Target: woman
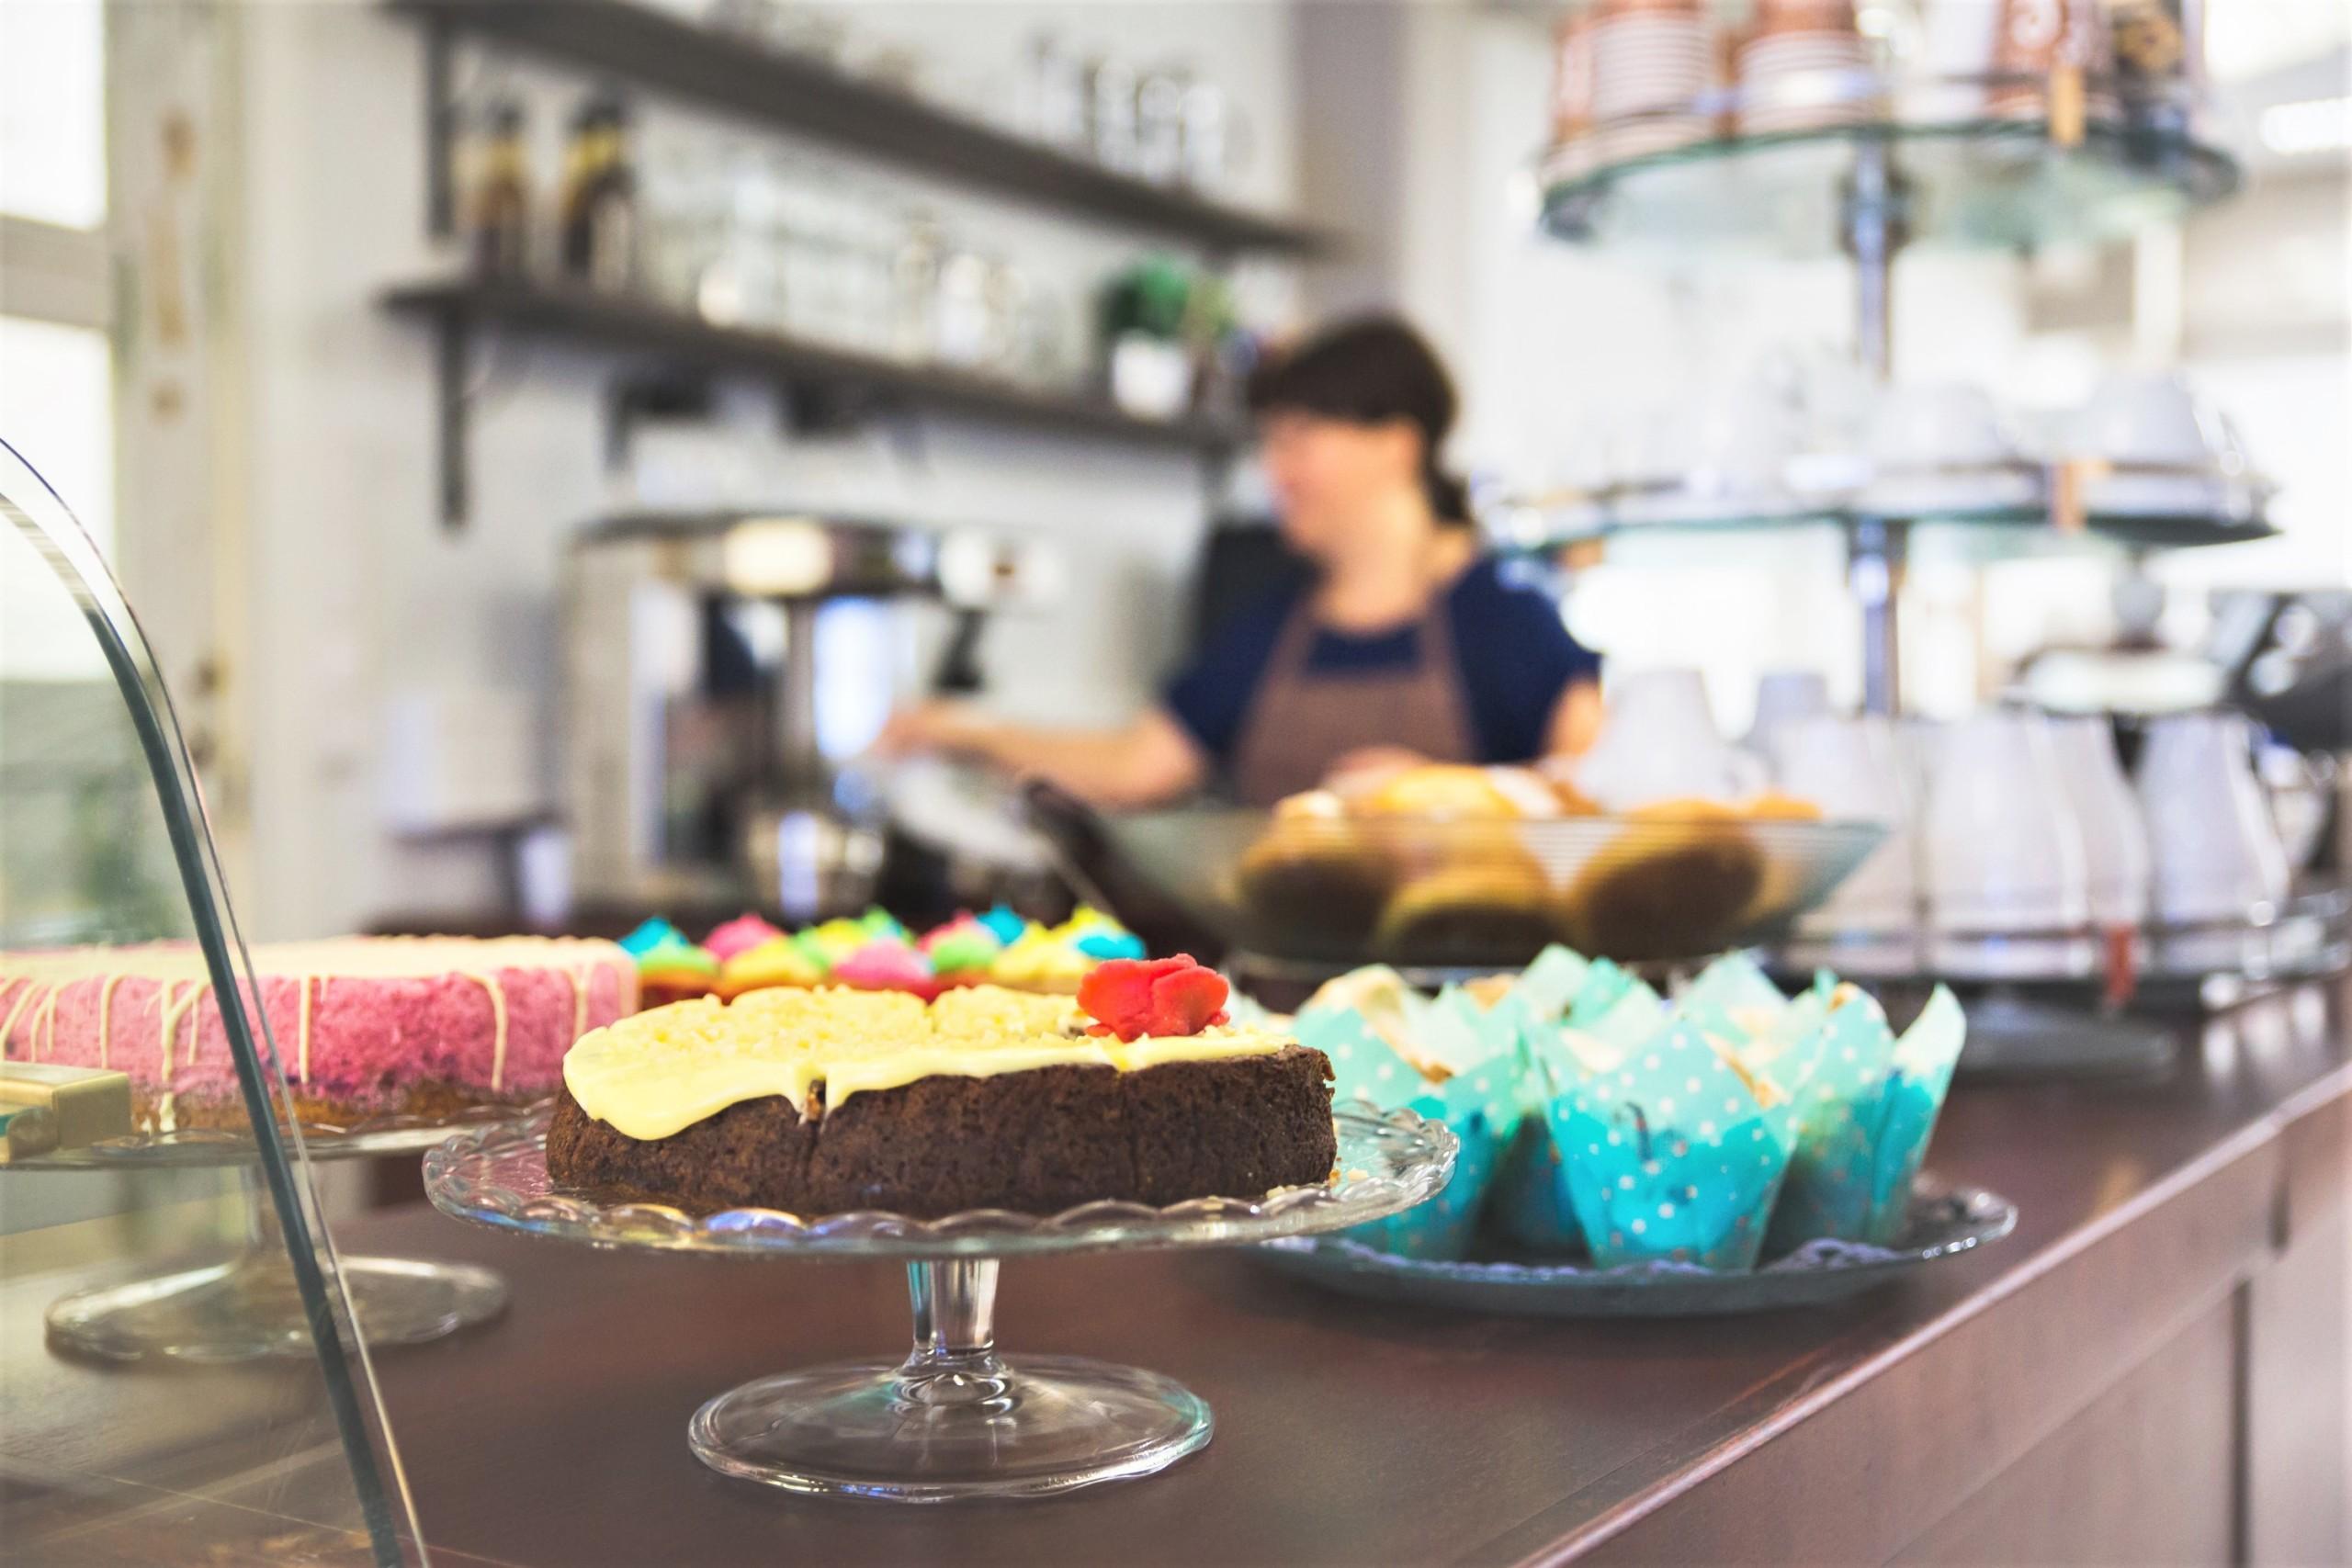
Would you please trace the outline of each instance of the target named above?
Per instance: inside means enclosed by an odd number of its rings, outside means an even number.
[[[1600,725],[1599,660],[1568,636],[1551,600],[1481,552],[1461,485],[1442,470],[1439,453],[1456,414],[1455,390],[1432,349],[1401,320],[1374,316],[1337,325],[1261,369],[1249,393],[1285,542],[1316,569],[1306,586],[1270,593],[1231,614],[1157,703],[1118,730],[1093,732],[1007,726],[951,705],[930,705],[895,717],[884,743],[899,750],[933,748],[978,756],[1014,772],[1039,774],[1100,805],[1129,807],[1170,799],[1218,781],[1240,802],[1264,806],[1340,773],[1421,761],[1511,763],[1584,750]]]

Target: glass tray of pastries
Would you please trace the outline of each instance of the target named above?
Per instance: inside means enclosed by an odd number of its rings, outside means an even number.
[[[1361,793],[1305,792],[1271,808],[1198,807],[1108,816],[1103,824],[1114,851],[1233,949],[1267,958],[1343,965],[1374,962],[1426,968],[1522,964],[1553,942],[1624,961],[1670,961],[1773,940],[1824,899],[1884,836],[1880,824],[1827,820],[1808,802],[1768,793],[1743,801],[1664,800],[1624,813],[1605,813],[1570,785],[1532,769],[1434,765],[1408,769]]]

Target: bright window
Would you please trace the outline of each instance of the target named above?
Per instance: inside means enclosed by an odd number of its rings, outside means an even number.
[[[103,6],[95,0],[7,0],[0,6],[0,212],[73,229],[95,229],[104,222],[107,211],[103,96]]]
[[[0,435],[33,464],[103,548],[112,553],[112,449],[111,378],[107,340],[97,331],[0,316]],[[20,550],[0,558],[0,680],[82,678],[104,672],[92,635],[37,558]]]

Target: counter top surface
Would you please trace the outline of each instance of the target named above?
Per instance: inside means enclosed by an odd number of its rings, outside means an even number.
[[[754,1377],[825,1360],[896,1357],[910,1332],[902,1271],[892,1267],[608,1254],[472,1227],[413,1206],[343,1226],[344,1250],[459,1258],[498,1267],[512,1281],[512,1310],[488,1328],[376,1360],[427,1540],[468,1556],[516,1564],[818,1562],[1487,1562],[1625,1551],[1753,1460],[1817,1443],[1857,1443],[1876,1468],[1870,1517],[1828,1529],[1753,1518],[1751,1536],[1681,1535],[1681,1541],[1747,1540],[1760,1555],[1884,1554],[1939,1509],[2091,1398],[2106,1360],[2147,1354],[2251,1269],[2286,1211],[2289,1132],[2352,1092],[2341,992],[2305,991],[2267,998],[2209,1022],[2165,1077],[2142,1082],[1962,1085],[1948,1106],[1929,1165],[2015,1200],[2022,1218],[2011,1239],[1845,1306],[1740,1319],[1600,1323],[1482,1318],[1336,1298],[1232,1252],[1098,1256],[1006,1265],[997,1314],[1002,1349],[1080,1354],[1142,1366],[1180,1379],[1211,1403],[1218,1427],[1210,1448],[1159,1476],[1042,1502],[915,1508],[794,1497],[710,1473],[686,1450],[684,1425],[702,1400]],[[1939,1421],[1904,1422],[1903,1407],[1939,1398],[1984,1409],[1938,1408]],[[1908,1450],[1940,1425],[1933,1457]]]

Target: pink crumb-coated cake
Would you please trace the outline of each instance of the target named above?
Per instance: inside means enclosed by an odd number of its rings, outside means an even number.
[[[560,1082],[562,1057],[580,1035],[637,1010],[635,962],[616,943],[533,936],[488,940],[429,937],[344,939],[251,948],[254,982],[300,1120],[339,1125],[392,1115],[437,1117],[477,1103],[526,1102],[551,1093]],[[0,1056],[122,1070],[130,1077],[141,1130],[245,1126],[247,1119],[223,1023],[200,953],[191,943],[0,953]]]

